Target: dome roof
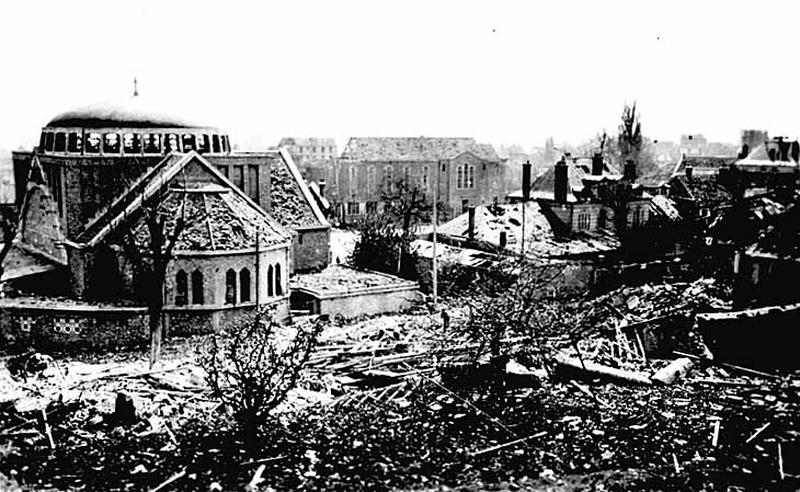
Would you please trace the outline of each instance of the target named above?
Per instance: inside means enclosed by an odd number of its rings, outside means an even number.
[[[70,127],[91,128],[204,128],[206,125],[199,125],[181,118],[147,106],[140,96],[135,96],[118,103],[102,103],[80,106],[62,113],[54,117],[46,126],[60,128]]]

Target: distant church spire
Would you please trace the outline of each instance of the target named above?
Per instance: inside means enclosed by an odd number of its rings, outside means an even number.
[[[134,84],[134,89],[133,96],[135,97],[139,95],[138,90],[138,82],[136,77],[135,76],[133,80]]]

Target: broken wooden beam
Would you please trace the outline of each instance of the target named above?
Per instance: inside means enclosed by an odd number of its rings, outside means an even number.
[[[666,366],[658,371],[650,378],[654,384],[665,385],[670,385],[676,380],[685,376],[692,367],[693,367],[694,363],[690,358],[683,357],[672,361]]]
[[[637,372],[629,371],[575,358],[562,353],[555,356],[556,369],[559,370],[574,373],[580,373],[592,377],[608,379],[619,382],[629,384],[651,386],[652,382],[649,377]]]

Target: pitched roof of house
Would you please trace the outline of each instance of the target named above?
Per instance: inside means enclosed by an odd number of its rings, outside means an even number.
[[[684,175],[676,175],[670,181],[673,192],[672,196],[680,199],[684,199],[694,201],[697,206],[705,208],[713,208],[729,204],[732,200],[733,196],[730,190],[720,184],[717,174],[707,175],[693,175],[691,179]]]
[[[311,227],[330,227],[329,223],[317,204],[288,151],[281,149],[278,153],[280,158],[275,160],[271,169],[271,214],[282,224],[290,228]]]
[[[573,202],[578,201],[574,194],[578,193],[584,189],[584,179],[592,179],[592,163],[591,158],[570,158],[566,159],[568,170],[568,184],[569,188],[567,197],[568,201]],[[531,186],[532,196],[535,198],[553,198],[555,182],[555,166],[551,166],[534,180]],[[618,170],[605,160],[604,161],[603,177],[611,177],[615,178],[619,176]]]
[[[783,166],[796,168],[799,164],[788,155],[785,160],[781,158],[779,151],[771,159],[769,152],[768,146],[775,146],[778,142],[765,142],[754,148],[745,158],[736,161],[736,166]]]
[[[672,174],[676,176],[681,174],[685,174],[686,167],[692,166],[694,174],[717,173],[720,168],[729,166],[735,163],[738,159],[737,157],[723,156],[709,156],[683,155],[675,167]]]
[[[175,251],[226,250],[254,248],[256,239],[264,246],[289,242],[292,234],[229,181],[211,164],[199,154],[193,151],[187,154],[171,154],[135,181],[115,200],[95,217],[71,245],[93,247],[110,235],[118,236],[126,229],[131,231],[139,246],[146,245],[148,235],[143,215],[143,205],[154,206],[157,212],[166,217],[165,232],[171,234],[175,229],[179,217],[184,217],[186,224],[176,241]],[[183,172],[190,165],[198,165],[202,172],[188,176]]]
[[[342,154],[342,159],[353,161],[434,161],[441,159],[452,159],[466,152],[470,152],[479,158],[492,162],[500,161],[492,145],[478,143],[472,138],[407,137],[352,137],[348,142]]]

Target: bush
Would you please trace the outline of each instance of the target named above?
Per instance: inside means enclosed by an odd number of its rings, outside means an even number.
[[[387,215],[370,215],[358,222],[359,237],[355,245],[351,258],[351,263],[358,268],[373,270],[416,280],[415,260],[410,252],[410,247],[414,237],[412,233],[404,233],[402,229],[398,228]]]
[[[269,420],[270,411],[284,401],[289,391],[295,387],[303,367],[315,345],[317,337],[323,326],[321,321],[297,325],[295,335],[291,335],[292,328],[283,326],[274,321],[271,309],[260,312],[254,316],[227,326],[203,345],[199,355],[199,363],[207,374],[206,379],[215,396],[232,409],[234,417],[245,434],[245,438],[254,438],[263,424]]]

